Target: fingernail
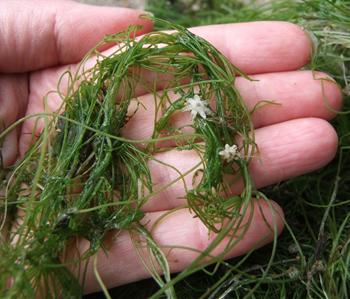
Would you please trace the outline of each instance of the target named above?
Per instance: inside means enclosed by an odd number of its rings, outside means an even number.
[[[308,30],[304,28],[303,28],[305,33],[307,34],[311,43],[312,49],[312,55],[313,55],[317,52],[319,45],[319,41],[317,37],[313,32]]]

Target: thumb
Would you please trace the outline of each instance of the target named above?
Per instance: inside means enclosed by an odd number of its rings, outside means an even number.
[[[67,64],[78,62],[85,54],[91,48],[106,35],[118,32],[133,24],[138,24],[144,27],[136,34],[142,34],[152,29],[152,21],[138,18],[145,12],[124,8],[92,6],[70,1],[36,0],[6,0],[0,2],[0,72],[25,72],[61,64]]]

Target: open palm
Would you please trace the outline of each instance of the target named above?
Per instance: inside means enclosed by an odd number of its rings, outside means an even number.
[[[206,39],[219,49],[231,62],[251,76],[255,81],[237,77],[236,84],[248,108],[252,109],[261,100],[273,100],[281,105],[268,105],[256,111],[253,117],[256,139],[260,154],[251,161],[250,170],[256,187],[263,187],[322,167],[332,159],[336,152],[338,140],[335,132],[328,122],[334,115],[325,103],[337,110],[341,105],[341,94],[337,85],[325,74],[299,70],[308,62],[312,53],[312,44],[307,34],[298,26],[283,22],[257,22],[253,23],[230,24],[193,28],[192,32]],[[43,111],[43,97],[48,91],[56,89],[58,81],[63,72],[69,68],[73,69],[86,52],[106,34],[117,32],[134,23],[145,25],[138,35],[152,30],[152,24],[148,21],[139,19],[140,12],[126,9],[96,8],[67,1],[1,1],[0,6],[0,28],[5,28],[0,31],[0,100],[2,104],[0,112],[3,127],[7,127],[20,117]],[[113,244],[108,256],[101,252],[98,263],[101,275],[108,288],[147,277],[148,273],[138,258],[128,233],[124,231]],[[207,228],[184,207],[166,218],[153,231],[155,240],[161,245],[172,246],[184,246],[202,250],[210,243]],[[280,232],[283,227],[283,212],[277,204],[272,202],[279,215],[274,217],[267,203],[255,198],[253,203],[261,208],[254,210],[254,216],[248,231],[229,256],[233,257],[244,253],[256,246],[265,244],[273,239],[273,234],[265,220],[276,224]],[[146,212],[145,221],[149,226],[170,209],[184,204],[185,191],[182,182],[178,182],[150,199],[142,208]],[[139,93],[139,99],[147,109],[139,109],[123,131],[125,137],[139,139],[150,137],[154,123],[153,95]],[[28,149],[36,123],[30,119],[8,135],[4,141],[2,151],[4,165],[9,165]],[[184,173],[194,167],[201,160],[194,151],[169,151],[157,154],[156,158],[169,164]],[[170,168],[157,163],[149,162],[154,187],[160,189],[176,179],[179,174]],[[194,251],[172,249],[167,256],[172,272],[181,271],[199,254]],[[91,268],[87,276],[87,293],[99,289]],[[190,114],[184,113],[173,119],[174,125],[182,126],[190,120]],[[60,106],[60,98],[52,95],[49,99],[49,106],[53,111]],[[192,175],[186,175],[186,182],[191,185]],[[235,192],[240,192],[240,184],[236,184]],[[81,243],[82,251],[87,244]],[[220,252],[220,245],[215,251]]]

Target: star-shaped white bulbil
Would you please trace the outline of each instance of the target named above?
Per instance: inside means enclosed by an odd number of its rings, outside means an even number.
[[[223,150],[219,152],[219,154],[226,162],[230,162],[234,160],[239,158],[239,154],[237,145],[235,145],[235,144],[231,146],[227,144],[226,144],[224,149]]]
[[[194,97],[192,98],[188,98],[186,101],[186,105],[183,110],[184,111],[189,111],[191,112],[192,120],[194,120],[198,113],[203,119],[206,119],[207,115],[211,115],[211,111],[209,107],[208,106],[208,102],[204,100],[201,99],[198,95],[194,95]]]

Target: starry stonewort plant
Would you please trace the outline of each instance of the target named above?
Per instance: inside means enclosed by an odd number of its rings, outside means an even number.
[[[143,216],[142,207],[157,191],[153,190],[148,161],[158,162],[153,155],[164,150],[163,141],[172,142],[177,150],[195,149],[202,160],[196,168],[192,186],[186,186],[188,206],[217,236],[211,245],[199,256],[189,272],[201,267],[204,260],[221,240],[239,228],[241,217],[236,217],[245,211],[254,192],[248,169],[249,161],[256,150],[250,114],[234,86],[235,76],[244,74],[230,63],[212,45],[180,26],[167,23],[174,31],[149,33],[135,40],[130,37],[137,28],[132,26],[124,32],[105,37],[83,60],[76,74],[68,72],[60,79],[69,81],[65,94],[61,91],[59,81],[57,93],[62,97],[63,103],[59,111],[51,112],[46,111],[33,116],[44,125],[43,131],[22,160],[11,168],[2,170],[1,224],[0,263],[0,293],[2,298],[33,298],[38,295],[42,298],[68,298],[81,296],[87,262],[101,248],[109,250],[103,239],[109,231],[128,230],[139,250],[146,245],[152,257],[152,261],[144,261],[167,297],[176,297],[166,257],[141,222]],[[141,89],[153,95],[155,106],[155,123],[152,135],[149,139],[135,140],[122,137],[122,131],[135,114],[130,112],[130,103],[138,100],[137,90]],[[90,247],[76,259],[66,261],[66,251],[79,239],[89,240]],[[191,112],[192,122],[185,128],[175,128],[170,119],[176,114]],[[230,195],[230,186],[240,178],[244,179],[244,189],[241,195]],[[105,56],[97,50],[103,43],[113,43],[117,45],[109,56]],[[238,241],[230,241],[221,256],[215,258],[217,263]],[[1,139],[23,121],[22,119],[0,134]],[[88,68],[86,62],[93,59],[97,62],[92,68]],[[97,277],[104,292],[108,293],[95,268]],[[154,265],[162,270],[163,277],[156,273]],[[188,174],[179,174],[178,181]],[[137,109],[144,109],[139,101]],[[175,100],[170,100],[170,94],[175,95]]]

